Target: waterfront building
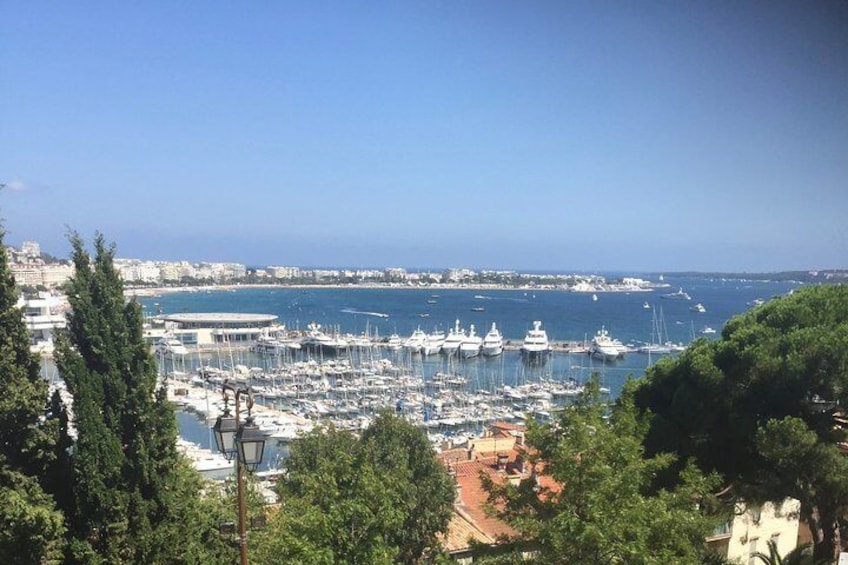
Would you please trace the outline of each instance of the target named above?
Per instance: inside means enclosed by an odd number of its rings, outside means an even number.
[[[22,309],[24,321],[30,336],[30,346],[33,351],[48,353],[52,352],[54,347],[54,334],[57,329],[65,328],[67,324],[65,314],[68,308],[68,303],[64,297],[47,292],[39,292],[36,296],[19,298],[16,307]]]
[[[277,323],[278,316],[269,314],[219,313],[179,313],[157,316],[155,320],[163,324],[145,329],[145,338],[152,343],[163,337],[167,333],[171,334],[185,345],[202,347],[229,343],[243,345],[254,344],[263,332]]]

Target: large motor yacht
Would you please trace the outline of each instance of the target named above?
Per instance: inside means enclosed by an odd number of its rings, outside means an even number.
[[[470,358],[478,356],[482,348],[483,338],[477,335],[475,329],[475,325],[470,325],[468,334],[460,345],[460,353],[463,358]]]
[[[403,344],[404,349],[414,354],[421,352],[425,342],[426,336],[425,332],[418,327],[412,334]]]
[[[457,353],[462,343],[465,339],[466,335],[460,326],[460,321],[457,319],[455,323],[455,327],[449,331],[448,335],[442,345],[441,352],[449,356]]]
[[[441,348],[445,341],[445,336],[443,331],[435,330],[427,335],[424,341],[421,351],[423,355],[428,356],[440,352]]]
[[[497,328],[495,323],[493,323],[490,330],[486,335],[483,341],[482,352],[483,356],[495,356],[500,355],[503,351],[503,336]]]
[[[545,331],[541,329],[541,321],[533,321],[533,329],[528,330],[521,348],[521,354],[524,359],[529,362],[534,363],[542,362],[546,360],[551,350],[547,335]]]
[[[602,326],[593,338],[590,350],[591,355],[596,358],[605,361],[614,361],[623,355],[623,347],[619,341],[612,339],[606,329]]]

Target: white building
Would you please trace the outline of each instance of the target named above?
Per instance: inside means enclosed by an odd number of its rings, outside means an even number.
[[[708,545],[716,552],[740,563],[760,563],[754,556],[757,552],[768,554],[768,541],[775,541],[779,555],[784,556],[796,547],[798,538],[800,502],[793,499],[787,499],[781,504],[766,503],[762,505],[753,505],[737,504],[732,518],[727,524],[721,527],[707,539]]]
[[[147,341],[154,342],[167,332],[173,335],[184,344],[190,346],[212,346],[219,344],[249,345],[256,341],[264,328],[271,327],[277,323],[278,316],[269,314],[219,313],[181,313],[161,316],[156,317],[163,322],[163,326],[144,330]]]
[[[301,278],[301,271],[299,267],[289,267],[269,266],[268,270],[272,277],[280,279],[286,279]]]
[[[30,343],[32,351],[43,352],[52,352],[54,345],[54,333],[57,328],[63,328],[67,325],[65,314],[68,309],[68,304],[65,298],[59,295],[54,295],[48,292],[40,292],[37,296],[29,298],[20,297],[16,306],[23,309],[23,318],[30,335]]]
[[[40,246],[37,242],[31,241],[24,241],[21,246],[21,253],[29,257],[34,258],[40,258],[41,255]]]

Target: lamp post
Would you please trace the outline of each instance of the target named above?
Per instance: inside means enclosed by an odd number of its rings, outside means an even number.
[[[218,450],[229,460],[236,459],[238,512],[238,539],[241,565],[247,565],[246,505],[244,490],[244,467],[253,470],[262,462],[265,439],[252,417],[253,397],[249,387],[234,385],[225,380],[221,387],[225,403],[224,413],[216,419],[213,429]],[[240,420],[240,397],[246,396],[247,419],[243,424]],[[228,391],[234,394],[235,416],[230,415]]]

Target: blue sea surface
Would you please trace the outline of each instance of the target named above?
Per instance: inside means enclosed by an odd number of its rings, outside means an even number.
[[[753,301],[783,295],[798,287],[799,283],[728,280],[692,277],[665,277],[669,287],[649,292],[609,293],[578,293],[556,290],[505,290],[402,288],[323,288],[249,287],[226,290],[169,293],[139,299],[147,313],[218,312],[275,314],[289,329],[304,329],[311,321],[344,333],[377,335],[383,338],[395,333],[405,338],[419,327],[428,333],[434,329],[449,330],[458,318],[465,329],[474,324],[479,335],[484,335],[494,321],[506,339],[518,345],[534,320],[540,320],[551,341],[587,342],[602,326],[625,344],[652,342],[658,321],[665,333],[662,339],[687,344],[696,338],[717,339],[727,320],[750,309]],[[473,390],[533,382],[542,378],[586,380],[595,371],[615,398],[628,377],[639,378],[658,356],[630,352],[614,363],[602,363],[585,354],[553,353],[545,365],[527,366],[516,351],[506,351],[502,357],[449,360],[440,354],[424,358],[380,349],[367,355],[383,355],[427,379],[440,370],[459,373],[468,380],[468,389]],[[237,364],[270,368],[281,362],[278,358],[266,358],[242,349],[192,355],[186,362],[188,371],[202,363],[225,366]],[[192,415],[180,413],[181,435],[209,447],[208,425]],[[278,457],[285,457],[286,446],[269,445],[265,466],[274,466]],[[690,294],[691,300],[664,299],[660,296],[680,289]],[[700,332],[706,325],[715,329],[717,333],[704,336]],[[707,310],[702,314],[690,310],[698,302]]]

